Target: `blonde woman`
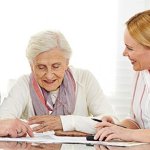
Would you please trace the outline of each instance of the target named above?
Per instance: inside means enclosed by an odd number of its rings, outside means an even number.
[[[99,123],[96,127],[98,130],[97,134],[95,135],[95,139],[103,140],[105,138],[106,141],[113,139],[119,139],[127,141],[149,142],[150,142],[150,10],[146,10],[146,11],[138,13],[129,19],[126,24],[126,29],[124,35],[125,51],[124,49],[123,55],[128,57],[131,62],[133,66],[133,68],[136,72],[135,79],[135,83],[133,91],[131,107],[131,118],[124,120],[124,121],[120,123],[128,128],[127,129],[125,128],[119,127],[113,124],[110,124],[114,122],[112,118],[110,117],[104,117],[103,119],[103,123]],[[105,127],[103,128],[101,130],[101,127]]]

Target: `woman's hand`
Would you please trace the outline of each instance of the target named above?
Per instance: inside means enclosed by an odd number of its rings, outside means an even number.
[[[40,116],[34,116],[30,118],[29,118],[28,122],[29,120],[29,125],[38,124],[39,124],[38,126],[34,127],[33,126],[33,131],[38,133],[43,132],[49,131],[52,130],[62,130],[62,125],[61,121],[60,116],[47,115],[44,115]]]
[[[114,121],[112,117],[110,116],[104,116],[104,118],[103,116],[101,120],[104,121],[111,123],[114,123]]]
[[[103,140],[108,141],[112,140],[117,139],[125,141],[133,141],[133,130],[131,129],[129,129],[121,127],[118,126],[107,122],[103,122],[98,124],[97,125],[97,132],[94,137],[94,139],[99,139],[101,141]]]
[[[4,136],[15,137],[19,137],[26,136],[26,134],[27,134],[32,137],[33,135],[32,129],[30,128],[28,124],[23,121],[22,121],[18,119],[7,119],[3,120],[0,120],[0,127],[1,125],[0,132],[0,136]]]

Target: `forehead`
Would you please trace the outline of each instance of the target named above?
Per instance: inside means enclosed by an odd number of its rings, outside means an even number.
[[[127,29],[126,29],[124,33],[124,40],[125,44],[132,47],[139,46],[141,45],[132,37]]]
[[[41,63],[39,64],[44,63],[42,64],[48,63],[63,62],[65,62],[66,59],[64,54],[60,49],[56,48],[48,51],[44,51],[46,52],[41,53],[34,58],[34,63]]]

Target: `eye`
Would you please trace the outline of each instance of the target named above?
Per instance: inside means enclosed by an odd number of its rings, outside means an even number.
[[[127,46],[126,47],[127,49],[131,51],[134,51],[134,49]]]
[[[43,65],[38,65],[38,69],[43,70],[41,69],[45,69],[45,66]]]
[[[51,66],[55,69],[59,68],[61,65],[62,64],[57,63],[55,64],[54,64]]]

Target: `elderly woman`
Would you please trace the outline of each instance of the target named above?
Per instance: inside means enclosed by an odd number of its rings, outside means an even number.
[[[133,68],[136,72],[134,90],[133,88],[133,93],[131,106],[131,110],[132,114],[130,119],[127,119],[120,123],[127,127],[128,127],[128,129],[122,128],[114,125],[109,122],[113,122],[113,118],[112,120],[111,117],[104,117],[105,122],[97,124],[97,128],[101,127],[100,128],[95,136],[95,140],[96,139],[102,140],[105,136],[106,138],[107,136],[106,141],[113,139],[119,139],[127,141],[129,141],[150,142],[150,10],[146,10],[148,11],[141,12],[135,15],[128,20],[126,24],[127,26],[124,36],[125,49],[123,53],[123,55],[128,57],[131,62],[133,66]],[[101,130],[102,127],[106,127],[102,129]]]
[[[26,135],[27,134],[32,137],[33,135],[32,130],[26,122],[25,124],[25,122],[18,119],[4,119],[6,120],[2,119],[4,120],[0,120],[0,137],[7,137],[5,136],[12,137],[21,137]]]
[[[105,115],[108,115],[112,114],[112,110],[110,106],[107,102],[105,97],[98,83],[94,77],[90,72],[86,70],[76,69],[69,66],[69,62],[71,54],[71,49],[68,43],[65,38],[60,32],[54,31],[45,31],[36,34],[30,38],[29,44],[26,51],[26,55],[30,64],[32,71],[30,75],[25,75],[20,78],[13,87],[7,97],[4,101],[0,108],[0,117],[3,118],[15,118],[15,117],[19,118],[28,119],[30,125],[35,124],[40,124],[32,129],[33,131],[40,132],[52,130],[75,131],[79,131],[87,133],[95,133],[96,131],[94,127],[95,122],[89,116],[99,117],[100,118]]]

